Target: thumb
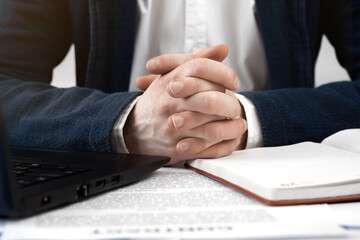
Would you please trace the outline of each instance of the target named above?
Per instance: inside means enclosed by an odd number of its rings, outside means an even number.
[[[158,75],[149,75],[147,76],[142,76],[138,77],[135,81],[136,86],[141,90],[144,91],[150,86],[155,79],[159,77]]]
[[[222,44],[218,45],[204,48],[200,48],[196,49],[193,53],[183,54],[168,54],[159,56],[151,59],[147,62],[146,67],[148,72],[152,74],[164,74],[169,72],[173,70],[182,64],[190,60],[197,58],[208,58],[217,61],[221,62],[227,57],[228,53],[228,49],[226,45]]]
[[[208,47],[202,48],[198,48],[194,50],[193,54],[203,58],[208,58],[217,61],[221,62],[227,57],[228,53],[228,48],[225,44],[221,44],[219,45]]]

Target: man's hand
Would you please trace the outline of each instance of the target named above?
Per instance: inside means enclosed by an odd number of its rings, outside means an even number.
[[[136,86],[141,90],[145,91],[155,79],[159,76],[167,73],[173,70],[182,64],[190,60],[197,58],[206,58],[221,62],[227,57],[228,53],[228,49],[226,45],[222,44],[216,46],[204,48],[199,48],[195,50],[192,54],[170,54],[158,56],[151,59],[147,62],[146,69],[151,75],[146,76],[142,76],[136,79]]]
[[[150,85],[141,97],[131,113],[125,126],[124,133],[126,145],[131,153],[166,155],[171,157],[170,164],[174,164],[182,160],[196,158],[211,158],[224,156],[239,148],[243,134],[246,130],[246,121],[242,118],[243,112],[238,100],[225,89],[236,90],[241,83],[233,70],[220,62],[196,56],[182,54],[177,56],[167,55],[161,56],[166,61],[169,57],[173,60],[164,62],[169,65],[158,64],[151,72],[156,74],[164,71],[169,73],[154,77],[149,81]],[[218,56],[227,56],[227,47],[225,52],[220,50]]]

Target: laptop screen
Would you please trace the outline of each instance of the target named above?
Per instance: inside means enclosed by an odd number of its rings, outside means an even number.
[[[2,118],[1,107],[0,109],[0,215],[7,215],[13,211],[14,205],[14,200],[16,192],[15,187],[14,176],[12,173],[12,168],[11,163],[9,160],[9,151],[7,143],[4,123]]]

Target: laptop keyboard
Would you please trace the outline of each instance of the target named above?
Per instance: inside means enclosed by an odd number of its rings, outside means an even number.
[[[62,178],[66,176],[73,175],[82,172],[88,171],[90,169],[85,169],[81,168],[73,167],[58,165],[54,165],[37,163],[19,162],[13,162],[14,168],[14,172],[16,176],[19,187],[25,187],[49,181],[55,179]]]

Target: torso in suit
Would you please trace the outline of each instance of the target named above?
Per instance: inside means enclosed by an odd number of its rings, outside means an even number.
[[[109,0],[105,1],[85,0],[20,2],[12,0],[5,0],[0,3],[0,54],[0,96],[7,125],[11,144],[25,146],[96,151],[112,151],[110,134],[117,118],[126,105],[141,93],[127,93],[133,55],[136,27],[136,0],[126,1]],[[252,101],[257,108],[261,122],[265,146],[283,145],[304,141],[320,141],[329,135],[342,129],[360,127],[360,34],[360,0],[351,1],[337,0],[332,1],[318,0],[257,0],[258,19],[266,53],[271,90],[267,91],[242,93]],[[352,81],[333,83],[314,89],[314,67],[322,37],[324,33],[335,47],[339,61],[348,71]],[[77,79],[78,87],[69,89],[57,89],[49,86],[52,70],[65,56],[71,44],[75,42]]]

